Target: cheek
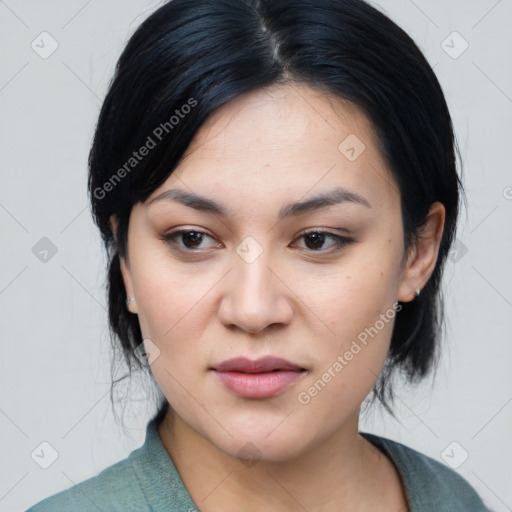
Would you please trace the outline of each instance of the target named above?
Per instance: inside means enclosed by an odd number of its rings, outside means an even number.
[[[140,325],[144,335],[150,338],[152,337],[163,342],[176,338],[185,332],[192,339],[200,332],[201,324],[201,293],[196,293],[191,283],[187,288],[178,280],[169,279],[168,275],[154,283],[146,282],[143,289],[139,291],[141,305],[138,309]]]
[[[367,260],[363,257],[352,265],[348,265],[344,271],[331,275],[320,288],[316,288],[315,294],[309,294],[308,305],[311,311],[321,313],[324,326],[329,326],[329,331],[323,327],[322,335],[313,336],[317,358],[314,371],[301,388],[303,400],[299,403],[308,403],[311,410],[325,421],[335,421],[324,416],[326,413],[325,404],[344,404],[343,409],[348,410],[359,405],[371,390],[381,371],[387,356],[395,320],[400,310],[396,297],[398,271],[392,256],[385,258],[382,252],[374,252],[372,257]],[[383,255],[379,260],[375,259],[375,254]]]
[[[336,334],[339,339],[350,340],[357,337],[361,332],[372,327],[384,314],[394,319],[394,311],[396,307],[398,282],[398,270],[391,260],[387,261],[383,258],[378,262],[373,255],[373,260],[365,261],[363,257],[352,265],[349,264],[340,271],[310,288],[315,290],[314,294],[310,293],[301,295],[312,311],[317,312],[324,324],[329,327],[332,335]],[[392,328],[388,318],[384,325],[379,321],[377,327],[386,336]]]
[[[372,389],[384,365],[389,349],[394,323],[401,307],[395,302],[387,306],[389,292],[384,284],[382,290],[375,290],[373,294],[369,294],[358,287],[354,288],[349,300],[339,294],[333,298],[337,300],[336,307],[330,309],[331,319],[329,325],[334,334],[313,337],[316,346],[313,352],[318,356],[312,372],[298,390],[296,399],[309,419],[315,423],[320,431],[334,429],[350,414],[359,407]],[[332,342],[326,343],[329,338]]]
[[[193,279],[184,273],[178,274],[174,269],[164,271],[146,272],[140,275],[140,285],[137,291],[141,302],[138,315],[143,337],[152,340],[159,349],[158,357],[151,363],[151,371],[162,392],[174,409],[180,411],[180,415],[192,421],[195,415],[201,415],[200,408],[195,411],[195,405],[191,402],[189,392],[196,389],[204,375],[207,354],[205,353],[204,336],[207,314],[205,308],[207,304],[205,293],[212,285],[197,277]]]
[[[138,306],[138,316],[143,337],[150,339],[156,343],[162,354],[172,367],[177,361],[189,364],[201,355],[200,342],[204,335],[208,318],[209,297],[208,292],[214,286],[219,277],[203,272],[194,265],[190,266],[171,264],[168,255],[155,251],[148,251],[142,251],[134,260],[133,269],[134,284],[139,301]]]

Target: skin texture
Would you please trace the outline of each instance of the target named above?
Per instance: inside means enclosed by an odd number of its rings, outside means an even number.
[[[127,260],[122,260],[122,270],[131,312],[138,315],[143,334],[160,351],[150,369],[172,408],[160,427],[161,438],[200,511],[306,510],[311,511],[407,510],[401,481],[391,461],[358,434],[359,408],[377,380],[389,348],[397,301],[413,301],[416,289],[424,287],[435,266],[444,223],[444,206],[434,202],[418,243],[405,259],[399,190],[380,153],[371,123],[355,105],[308,87],[296,85],[275,86],[238,97],[215,112],[198,132],[177,168],[145,204],[135,204],[130,217]],[[227,390],[209,367],[236,356],[254,359],[269,355],[281,357],[307,370],[279,396],[263,399],[240,398]],[[278,211],[288,203],[305,199],[340,186],[363,196],[372,207],[346,202],[278,221]],[[359,334],[376,323],[386,311],[391,318],[343,368],[305,405],[298,400],[299,393],[308,390],[350,347]],[[229,217],[201,212],[172,200],[150,201],[172,187],[213,199],[232,211]],[[351,134],[364,143],[364,151],[351,161],[339,146]],[[349,238],[352,242],[336,250],[336,239],[328,236],[318,241],[301,235],[318,229]],[[161,240],[163,235],[184,228],[208,233],[201,239],[179,236],[173,242]],[[252,236],[250,251],[263,251],[250,264],[236,251]],[[249,463],[242,459],[248,452],[254,460]]]

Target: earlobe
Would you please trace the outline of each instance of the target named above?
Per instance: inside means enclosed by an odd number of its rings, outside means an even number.
[[[136,301],[134,295],[133,285],[131,275],[131,271],[127,262],[123,257],[119,256],[120,260],[120,266],[123,280],[126,292],[126,306],[128,310],[132,313],[136,314],[138,313]]]
[[[418,235],[418,239],[410,251],[409,258],[403,271],[398,293],[398,300],[402,302],[408,302],[413,300],[418,295],[416,290],[423,289],[430,277],[436,265],[440,245],[444,228],[445,214],[445,207],[439,202],[435,202],[431,205],[427,218]]]
[[[135,299],[133,293],[133,287],[131,275],[131,271],[127,262],[125,258],[119,255],[120,265],[121,272],[123,280],[126,293],[126,306],[128,310],[132,313],[136,314],[138,313]],[[112,232],[117,244],[117,236],[118,220],[116,215],[112,215],[110,218],[110,221]]]

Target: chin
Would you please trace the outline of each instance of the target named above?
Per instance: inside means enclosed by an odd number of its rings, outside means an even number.
[[[248,427],[226,426],[232,437],[225,435],[209,437],[210,442],[226,454],[246,462],[249,466],[259,461],[282,462],[292,459],[306,452],[314,443],[314,439],[306,438],[303,433],[307,430],[299,425],[292,424],[276,426],[280,422],[275,422],[271,429],[264,425]]]
[[[263,437],[249,439],[246,435],[242,437],[233,439],[231,442],[225,443],[227,446],[217,445],[218,448],[228,455],[238,459],[250,466],[258,462],[283,462],[288,461],[301,455],[305,447],[303,444],[299,446],[296,443],[290,442],[290,439],[277,438],[271,441],[267,438]],[[304,439],[300,441],[304,444]]]

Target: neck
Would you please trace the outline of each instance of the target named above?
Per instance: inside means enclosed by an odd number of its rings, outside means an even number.
[[[263,460],[245,461],[227,454],[219,449],[210,441],[194,430],[169,408],[167,413],[159,428],[161,440],[172,459],[190,495],[202,512],[241,510],[249,512],[269,509],[281,512],[307,510],[312,512],[328,510],[344,511],[375,510],[380,504],[384,490],[381,475],[385,458],[377,449],[358,434],[359,410],[333,435],[305,453],[286,461],[267,461]]]

